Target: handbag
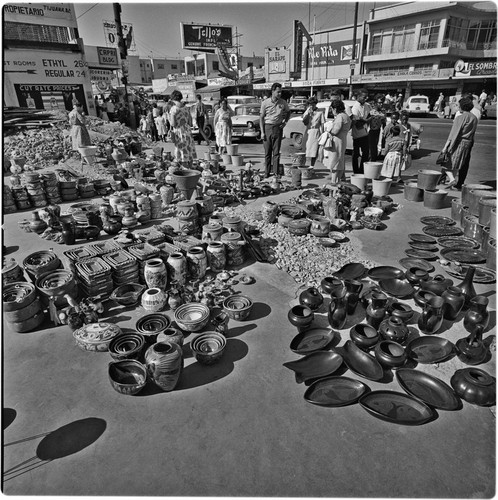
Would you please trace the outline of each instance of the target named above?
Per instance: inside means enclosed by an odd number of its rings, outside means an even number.
[[[331,139],[329,132],[323,132],[320,136],[318,142],[319,146],[326,147],[328,147]]]
[[[447,152],[440,152],[437,159],[436,160],[436,165],[446,166],[449,164],[451,164],[451,158],[449,153]]]

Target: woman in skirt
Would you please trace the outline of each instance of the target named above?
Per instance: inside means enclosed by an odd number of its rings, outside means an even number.
[[[406,152],[406,142],[400,135],[401,129],[399,125],[395,125],[391,129],[392,136],[387,140],[385,150],[386,152],[381,172],[381,175],[385,177],[392,178],[397,177],[397,182],[402,182],[401,175],[402,168],[404,164],[403,159]]]

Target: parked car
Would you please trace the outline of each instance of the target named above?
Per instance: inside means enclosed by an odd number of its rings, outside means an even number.
[[[444,117],[447,118],[454,119],[456,113],[459,109],[459,101],[462,97],[461,93],[456,95],[449,96],[447,103],[445,107]],[[473,94],[473,100],[474,106],[478,106],[480,110],[480,108],[478,104],[479,100],[477,95]]]
[[[429,97],[422,95],[417,95],[415,96],[411,96],[407,99],[403,105],[403,109],[409,112],[410,115],[427,115],[430,110]]]
[[[230,106],[233,111],[235,105],[239,104],[243,104],[260,103],[260,100],[255,96],[237,95],[233,95],[235,96],[230,96],[226,97],[228,105]]]
[[[283,130],[283,137],[291,139],[293,145],[296,151],[304,149],[306,142],[306,129],[301,116],[294,116],[287,123]],[[412,133],[411,149],[419,149],[421,144],[420,139],[420,134],[422,133],[423,129],[422,125],[416,122],[410,122]],[[333,115],[331,107],[331,101],[322,101],[317,104],[317,108],[324,111],[326,121],[329,121],[333,119]],[[351,132],[348,132],[347,139],[346,149],[352,152],[353,146]],[[344,100],[347,114],[351,114],[351,108],[355,101],[351,100]],[[390,117],[387,117],[387,121],[390,122]],[[379,150],[380,148],[380,137],[379,142]]]
[[[214,131],[214,117],[213,106],[212,104],[204,103],[206,107],[207,111],[207,120],[205,123],[204,130],[206,137],[212,138]],[[191,113],[193,123],[192,130],[192,134],[195,136],[200,135],[196,119],[196,115],[192,108],[196,105],[195,101],[194,103],[185,104],[189,109]]]
[[[233,106],[234,114],[232,117],[232,138],[241,137],[249,137],[257,140],[261,140],[260,117],[260,112],[261,104],[259,103],[253,103],[237,104]]]
[[[309,98],[302,96],[293,96],[289,101],[289,107],[291,111],[291,113],[299,114],[303,114],[306,109],[307,105],[307,99]]]

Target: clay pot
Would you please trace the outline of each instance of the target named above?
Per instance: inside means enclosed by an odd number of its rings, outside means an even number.
[[[264,221],[268,223],[273,223],[277,221],[278,211],[278,206],[275,202],[266,201],[262,206],[261,210],[262,214],[263,220]],[[271,192],[271,187],[270,190]]]
[[[402,344],[407,340],[409,334],[409,330],[408,328],[401,319],[394,317],[390,317],[380,323],[379,331],[380,335],[383,340],[387,340],[395,342]]]
[[[391,317],[395,317],[407,324],[413,316],[414,312],[412,308],[407,304],[399,302],[394,302],[389,306],[388,311]]]
[[[221,271],[225,269],[226,265],[226,257],[225,246],[223,242],[219,241],[212,241],[208,244],[206,252],[208,264],[211,271],[216,273]]]
[[[347,314],[351,315],[354,314],[357,305],[359,301],[359,295],[363,287],[362,282],[357,280],[345,280],[346,295],[345,298],[347,306]]]
[[[33,211],[32,214],[31,220],[29,226],[32,232],[39,234],[43,233],[47,228],[47,224],[42,220],[41,220],[39,216],[38,211]]]
[[[378,361],[382,365],[387,368],[397,368],[403,366],[407,360],[407,356],[404,348],[397,342],[384,340],[378,344],[375,348],[375,356]]]
[[[103,229],[107,234],[112,235],[119,233],[122,227],[122,226],[120,218],[121,217],[111,216],[106,219],[103,220]]]
[[[162,311],[166,305],[168,297],[165,292],[158,288],[150,288],[145,291],[142,296],[141,303],[146,311],[155,312]]]
[[[443,292],[442,297],[444,299],[443,312],[443,318],[454,322],[463,308],[465,302],[465,297],[460,289],[454,286],[450,286]]]
[[[175,281],[180,285],[184,285],[186,281],[187,271],[187,263],[186,259],[181,252],[174,252],[169,255],[166,263],[168,276],[171,281]]]
[[[485,371],[478,368],[464,368],[456,371],[451,378],[450,383],[456,394],[469,403],[483,406],[494,405],[496,400],[496,380]]]
[[[187,262],[187,273],[192,279],[196,280],[204,278],[207,268],[207,257],[203,247],[197,246],[189,249],[186,256]]]
[[[166,392],[172,391],[176,386],[180,378],[183,368],[183,361],[182,348],[174,342],[159,342],[149,347],[145,354],[145,364],[149,375],[156,385]]]
[[[93,239],[97,239],[100,234],[101,228],[95,225],[89,225],[84,228],[84,234],[86,239],[88,240]]]
[[[481,337],[483,332],[489,324],[489,312],[487,309],[489,302],[489,300],[486,296],[480,295],[472,298],[470,301],[469,309],[466,314],[463,323],[464,327],[469,333],[473,334],[476,338]]]
[[[418,285],[423,281],[427,281],[429,278],[429,274],[424,270],[419,268],[413,267],[411,267],[406,271],[405,276],[408,281],[413,285]]]
[[[169,327],[162,332],[157,335],[157,342],[162,342],[175,343],[180,346],[182,346],[184,341],[184,336],[182,332],[178,328]]]
[[[456,285],[456,288],[460,289],[460,290],[465,298],[465,302],[463,308],[464,311],[469,307],[471,299],[477,295],[477,294],[473,285],[473,280],[475,272],[475,268],[473,266],[469,266],[466,273],[464,280],[460,284]]]
[[[307,330],[311,325],[313,321],[314,317],[314,313],[308,306],[298,305],[291,308],[288,313],[288,318],[292,325],[296,326],[299,333]]]
[[[342,289],[340,290],[333,290],[330,295],[331,295],[331,301],[329,305],[328,312],[328,320],[331,327],[337,329],[342,329],[346,322],[347,316],[346,289]]]
[[[154,258],[146,261],[144,268],[144,278],[148,288],[158,288],[164,291],[167,287],[168,279],[166,267],[162,259],[158,258]]]
[[[309,219],[311,222],[310,233],[317,237],[326,237],[330,231],[330,221],[327,217],[318,215],[310,215]]]
[[[423,310],[418,319],[418,327],[422,333],[429,335],[437,333],[442,325],[443,319],[443,311],[444,299],[438,296],[434,296],[429,298],[425,305]]]
[[[313,312],[319,309],[323,303],[323,296],[316,287],[309,287],[300,294],[299,299],[300,304],[309,307]]]
[[[379,335],[376,328],[372,326],[367,324],[362,323],[354,326],[350,329],[350,337],[353,342],[359,347],[364,350],[369,350],[377,344],[379,340]]]
[[[328,294],[332,293],[333,290],[339,289],[343,289],[344,287],[342,280],[332,277],[326,277],[322,279],[321,283],[321,287],[323,292]]]
[[[367,323],[374,328],[378,329],[385,316],[388,298],[384,293],[380,292],[373,292],[371,296],[371,301],[366,310]]]
[[[420,286],[421,290],[426,291],[430,291],[436,295],[441,296],[442,294],[448,287],[453,285],[453,280],[444,278],[445,277],[441,275],[437,275],[432,278],[427,279],[420,282]]]

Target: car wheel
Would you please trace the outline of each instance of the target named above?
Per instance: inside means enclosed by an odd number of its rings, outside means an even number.
[[[303,134],[299,133],[295,133],[292,137],[294,147],[296,148],[294,149],[302,149],[303,145]]]
[[[255,136],[256,141],[259,141],[257,142],[261,141],[261,130],[258,130],[256,137]]]
[[[210,125],[206,125],[204,129],[204,134],[205,132],[206,137],[211,138],[213,133],[213,131]]]

